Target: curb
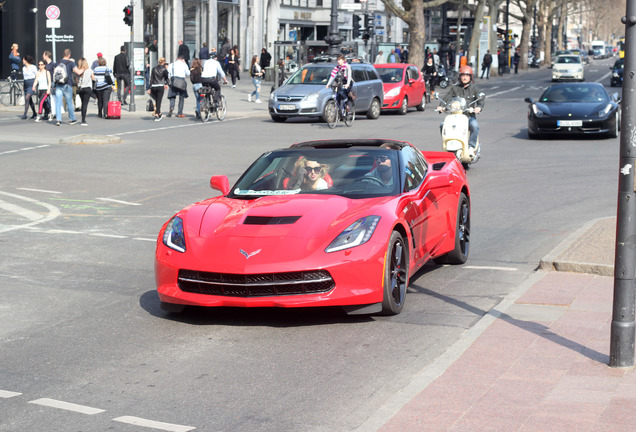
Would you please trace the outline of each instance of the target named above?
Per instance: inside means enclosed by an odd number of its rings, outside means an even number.
[[[571,234],[539,262],[539,268],[543,270],[594,274],[602,276],[614,276],[614,265],[595,262],[589,262],[573,261],[562,258],[570,251],[577,246],[578,241],[586,236],[599,222],[603,222],[616,217],[608,217],[595,219],[587,223],[576,231]]]

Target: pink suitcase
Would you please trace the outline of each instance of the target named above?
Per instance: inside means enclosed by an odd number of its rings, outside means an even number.
[[[121,102],[117,101],[109,101],[107,107],[107,117],[105,118],[112,119],[120,119],[121,117]]]

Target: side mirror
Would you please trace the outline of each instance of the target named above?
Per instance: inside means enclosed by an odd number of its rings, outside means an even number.
[[[534,103],[534,102],[533,98],[529,97],[527,97],[523,100],[526,102],[530,104]]]
[[[622,99],[619,94],[615,92],[616,93],[612,93],[614,94],[612,95],[616,103],[621,103]]]
[[[230,190],[230,187],[228,177],[224,175],[218,175],[216,176],[212,176],[210,180],[210,185],[212,189],[219,190],[222,194],[224,196],[228,194]]]
[[[411,86],[414,82],[415,83],[416,80],[411,78],[411,79],[408,80],[408,82]]]

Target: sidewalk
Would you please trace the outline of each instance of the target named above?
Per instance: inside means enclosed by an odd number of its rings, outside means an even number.
[[[227,118],[268,115],[268,99],[273,82],[269,81],[262,82],[260,96],[262,103],[248,102],[248,96],[254,89],[249,73],[241,73],[242,79],[237,81],[236,88],[232,88],[231,79],[229,85],[221,85],[221,91],[226,97],[228,108]],[[149,98],[148,93],[141,95],[135,95],[135,112],[129,112],[129,106],[122,106],[122,118],[132,118],[151,117],[151,113],[145,112],[146,102]],[[187,117],[194,117],[194,111],[195,101],[191,83],[188,79],[188,96],[185,100],[184,113]],[[0,114],[13,113],[18,117],[24,112],[24,105],[6,106],[0,104]],[[97,114],[97,106],[92,98],[89,103],[87,120]],[[166,92],[162,101],[162,111],[166,116],[170,107]],[[63,122],[68,120],[67,114],[62,114]],[[90,132],[90,121],[88,127],[81,132]],[[25,120],[25,122],[33,122],[33,120]],[[130,102],[130,96],[127,101]],[[55,107],[52,112],[55,113]]]
[[[358,430],[387,432],[400,431],[463,431],[583,432],[636,431],[636,374],[633,368],[612,368],[608,367],[613,293],[613,274],[615,218],[594,220],[574,234],[541,262],[541,269],[485,316],[442,356],[418,374],[410,385],[392,398]]]

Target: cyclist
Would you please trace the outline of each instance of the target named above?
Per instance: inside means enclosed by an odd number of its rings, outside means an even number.
[[[455,85],[451,86],[450,90],[442,100],[447,103],[454,97],[465,98],[467,106],[478,99],[473,113],[468,114],[469,118],[469,128],[470,132],[469,143],[469,155],[474,158],[474,151],[476,147],[479,131],[479,126],[475,115],[480,113],[484,106],[484,100],[479,98],[481,91],[473,82],[473,68],[467,65],[462,65],[459,70],[460,81]],[[436,108],[441,112],[443,108],[442,104]]]
[[[201,74],[201,83],[204,85],[208,85],[215,89],[214,98],[214,102],[216,105],[220,101],[221,91],[218,81],[219,75],[224,80],[225,84],[228,84],[225,74],[220,64],[216,58],[216,53],[212,53],[210,59],[206,60],[203,66],[203,70]]]
[[[338,107],[342,107],[343,101],[347,99],[351,90],[352,84],[352,75],[351,66],[347,63],[343,54],[339,54],[337,58],[338,65],[334,67],[331,73],[330,78],[325,86],[328,88],[335,82],[337,88],[336,101]]]
[[[427,58],[426,63],[422,69],[422,72],[424,75],[427,86],[426,90],[430,95],[434,91],[438,76],[438,72],[437,67],[434,63],[433,58],[430,54]]]

